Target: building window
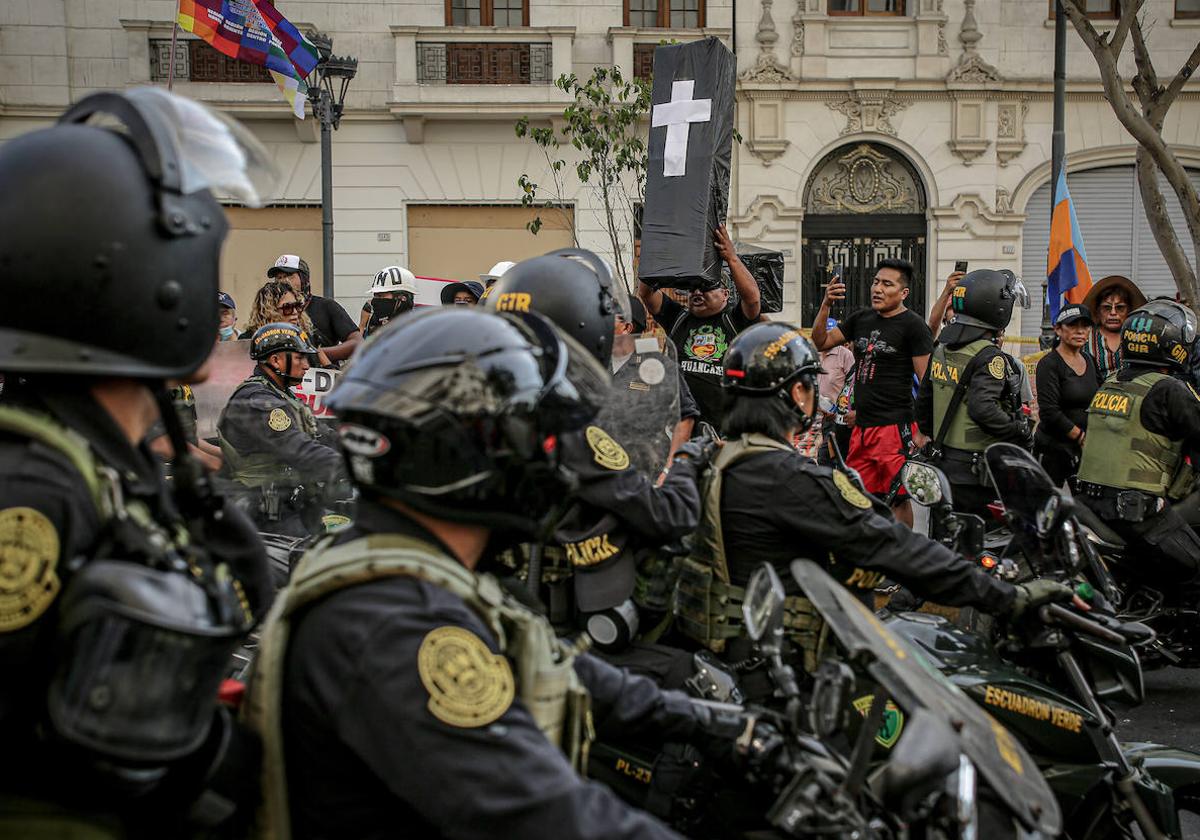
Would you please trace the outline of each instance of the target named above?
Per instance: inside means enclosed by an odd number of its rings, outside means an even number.
[[[1200,18],[1200,0],[1175,0],[1175,18]]]
[[[905,0],[829,0],[828,11],[829,15],[850,16],[903,16],[905,12]]]
[[[624,22],[626,26],[641,28],[657,28],[690,29],[705,27],[705,13],[704,0],[624,0]]]
[[[529,25],[529,9],[528,0],[445,0],[446,25],[457,26],[484,26],[517,27]]]
[[[547,43],[534,43],[417,42],[417,75],[419,84],[552,84],[552,46]]]
[[[1120,17],[1120,0],[1083,0],[1082,5],[1087,17],[1098,19],[1115,19]],[[1196,5],[1200,10],[1200,3],[1189,3],[1185,0],[1177,0],[1177,8],[1188,5]],[[1055,0],[1049,0],[1049,15],[1052,19],[1055,14]]]
[[[265,67],[233,59],[218,51],[201,39],[181,39],[176,42],[174,78],[180,81],[224,83],[272,83],[272,79]],[[153,81],[166,81],[169,75],[168,68],[170,61],[170,39],[152,39],[150,43],[151,51],[151,76]]]
[[[633,44],[633,63],[634,77],[648,82],[652,80],[654,54],[657,45],[650,43]]]

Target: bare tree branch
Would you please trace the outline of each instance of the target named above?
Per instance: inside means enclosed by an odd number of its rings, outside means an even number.
[[[1200,303],[1195,276],[1187,256],[1171,222],[1169,211],[1157,178],[1157,170],[1151,157],[1144,148],[1139,147],[1136,160],[1137,183],[1148,222],[1157,245],[1173,275],[1177,280],[1178,289],[1190,307]]]
[[[1163,112],[1169,108],[1183,87],[1200,65],[1200,43],[1198,43],[1188,58],[1159,98]]]
[[[1159,92],[1159,84],[1157,74],[1144,37],[1140,20],[1132,29],[1135,61],[1138,71],[1132,81],[1132,85],[1141,102],[1143,114],[1153,123],[1154,104]]]
[[[1145,0],[1122,0],[1120,17],[1110,42],[1110,50],[1115,59],[1119,57],[1124,47],[1125,40],[1128,35]]]

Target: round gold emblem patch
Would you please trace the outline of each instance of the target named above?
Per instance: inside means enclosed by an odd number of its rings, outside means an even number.
[[[596,463],[608,469],[618,471],[628,468],[630,464],[629,456],[622,446],[606,432],[597,426],[588,426],[586,430],[587,441],[593,452]]]
[[[1002,356],[997,355],[988,364],[988,370],[992,377],[998,380],[1003,380],[1005,377],[1005,364]]]
[[[268,424],[271,429],[278,432],[284,431],[291,427],[292,423],[292,419],[284,409],[280,408],[276,408],[269,413]]]
[[[449,725],[464,728],[473,728],[488,725],[501,717],[509,708],[515,697],[515,684],[510,665],[504,656],[493,654],[478,636],[462,627],[444,626],[430,631],[423,640],[418,652],[418,670],[420,678],[429,695],[428,710],[439,720]]]
[[[843,499],[853,506],[860,509],[871,509],[871,502],[867,497],[853,482],[847,475],[840,471],[833,470],[833,481]]]
[[[30,624],[43,614],[55,598],[60,588],[60,582],[56,570],[60,548],[59,536],[52,522],[41,512],[29,507],[14,507],[0,511],[0,632],[14,631]]]

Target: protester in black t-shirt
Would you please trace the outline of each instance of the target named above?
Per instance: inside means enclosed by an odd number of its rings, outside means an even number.
[[[1090,312],[1082,304],[1071,304],[1061,308],[1054,325],[1056,336],[1055,346],[1037,364],[1035,372],[1039,420],[1035,435],[1034,453],[1056,485],[1060,485],[1076,472],[1087,427],[1087,410],[1100,384],[1094,361],[1083,349],[1088,343],[1093,322]]]
[[[856,421],[850,442],[847,464],[859,472],[868,491],[880,496],[888,493],[914,442],[919,446],[925,441],[914,425],[913,377],[923,378],[933,344],[931,331],[921,316],[905,307],[913,278],[913,266],[905,260],[887,259],[879,262],[871,288],[871,308],[856,311],[831,330],[827,328],[830,304],[845,299],[845,285],[841,282],[830,282],[811,331],[813,342],[822,351],[848,340],[855,355],[854,382]],[[908,499],[901,495],[894,511],[897,517],[911,526],[912,514]]]
[[[690,290],[687,308],[645,283],[639,283],[639,295],[649,311],[664,328],[676,346],[679,363],[698,406],[701,418],[719,429],[723,416],[723,395],[721,387],[722,363],[728,345],[736,335],[758,321],[760,313],[760,293],[754,278],[738,257],[725,227],[721,226],[713,233],[717,250],[728,265],[740,300],[737,306],[729,307],[729,292],[720,281],[712,281],[704,287]]]
[[[323,350],[328,359],[336,364],[348,359],[363,339],[358,327],[342,306],[331,299],[311,293],[309,264],[296,255],[286,254],[280,256],[267,272],[267,276],[273,279],[277,277],[287,280],[306,303],[304,312],[312,322],[313,332],[310,339],[315,346]]]

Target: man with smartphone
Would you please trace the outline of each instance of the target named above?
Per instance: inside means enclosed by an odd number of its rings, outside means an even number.
[[[854,312],[830,330],[827,325],[831,306],[845,299],[846,289],[839,271],[829,283],[812,328],[812,341],[822,351],[849,340],[855,358],[854,375],[856,423],[851,435],[847,464],[859,472],[867,491],[880,497],[886,495],[910,451],[926,442],[914,424],[913,374],[923,379],[933,344],[932,332],[921,316],[905,307],[914,277],[913,265],[905,260],[888,258],[878,263],[871,287],[871,306]],[[907,497],[901,492],[892,510],[898,519],[912,527],[912,509]]]

